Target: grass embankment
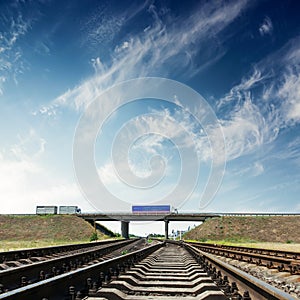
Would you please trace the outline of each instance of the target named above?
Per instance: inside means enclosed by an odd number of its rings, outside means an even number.
[[[237,245],[261,248],[266,248],[291,251],[300,251],[300,216],[278,216],[234,217],[226,216],[224,217],[209,219],[201,225],[193,229],[184,235],[184,240],[191,240],[203,242],[214,243],[229,245]]]
[[[0,215],[0,251],[6,251],[14,249],[27,248],[41,247],[54,245],[89,242],[94,232],[94,228],[84,220],[74,215],[48,215],[42,216],[34,215],[30,216],[4,215]],[[98,239],[103,239],[108,237],[97,231]]]

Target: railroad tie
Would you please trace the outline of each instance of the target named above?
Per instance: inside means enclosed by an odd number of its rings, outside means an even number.
[[[112,299],[112,300],[131,299],[170,299],[176,297],[184,297],[185,300],[198,300],[202,299],[211,300],[224,300],[226,297],[198,263],[195,260],[189,252],[182,247],[172,244],[166,244],[168,245],[159,249],[129,269],[129,270],[110,281],[97,290],[89,293],[89,297],[85,298],[89,300]]]

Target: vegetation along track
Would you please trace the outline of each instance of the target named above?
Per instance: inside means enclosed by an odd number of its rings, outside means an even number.
[[[118,250],[118,256],[108,257],[104,260],[95,258],[79,268],[70,270],[48,278],[5,292],[0,295],[0,299],[24,300],[28,299],[47,300],[75,300],[84,299],[88,300],[121,299],[164,299],[182,298],[186,300],[213,299],[217,300],[234,299],[248,300],[259,299],[297,299],[222,261],[214,255],[206,253],[187,243],[173,242],[163,242],[153,241],[150,245],[143,240],[131,242],[130,246],[139,243],[142,248],[129,253]]]

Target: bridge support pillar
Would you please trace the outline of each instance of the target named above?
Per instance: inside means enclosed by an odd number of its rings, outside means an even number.
[[[169,221],[167,220],[163,221],[165,222],[165,238],[166,240],[169,239],[168,234],[168,227]]]
[[[123,238],[128,239],[129,237],[129,221],[121,221],[121,233]]]

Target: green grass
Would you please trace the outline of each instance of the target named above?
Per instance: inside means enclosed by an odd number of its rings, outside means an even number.
[[[211,244],[229,245],[247,244],[252,244],[259,243],[258,241],[242,238],[231,238],[219,240],[212,239],[208,239],[202,238],[204,239],[196,240],[185,240],[188,242],[201,242]]]
[[[299,231],[294,229],[300,227],[300,216],[276,216],[272,217],[268,216],[244,217],[236,217],[228,216],[218,218],[210,219],[199,226],[191,230],[184,235],[184,239],[189,240],[195,240],[201,242],[215,243],[227,245],[238,245],[254,247],[261,247],[257,245],[264,245],[272,247],[288,248],[292,251],[297,251],[300,243]]]
[[[88,240],[82,240],[74,241],[76,240],[71,241],[59,240],[49,240],[29,241],[13,241],[1,240],[1,244],[0,249],[1,252],[6,251],[16,250],[19,249],[38,248],[42,247],[53,246],[69,244],[87,243],[90,241]]]
[[[242,239],[238,240],[230,241],[230,239],[226,240],[211,240],[207,239],[205,243],[211,244],[215,244],[229,246],[236,246],[251,247],[256,248],[275,249],[279,250],[288,251],[300,252],[300,244],[298,243],[283,243],[273,242],[275,243],[267,242],[262,242],[250,240]],[[202,242],[199,240],[184,240],[187,242]]]
[[[18,249],[52,246],[58,245],[82,243],[89,242],[91,237],[95,238],[96,233],[98,240],[106,239],[111,237],[105,235],[100,232],[95,233],[94,227],[82,219],[74,215],[33,215],[29,216],[7,215],[0,215],[0,251],[6,251]]]

